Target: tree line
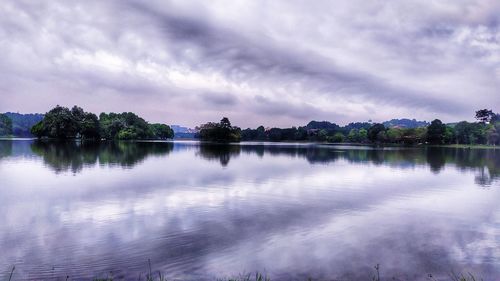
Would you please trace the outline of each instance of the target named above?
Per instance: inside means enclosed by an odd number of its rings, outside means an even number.
[[[420,144],[477,144],[500,145],[500,115],[488,109],[477,110],[475,116],[477,122],[462,121],[457,123],[445,124],[436,119],[430,123],[407,119],[394,119],[383,123],[357,122],[342,126],[326,121],[311,121],[305,126],[285,128],[267,128],[260,126],[254,129],[249,128],[243,129],[232,125],[228,118],[224,117],[220,122],[208,122],[197,127],[195,138],[205,141],[222,142],[257,141],[299,141],[367,144],[371,143],[390,144],[405,144],[409,145]],[[71,139],[75,138],[86,139],[120,139],[124,140],[139,139],[166,139],[173,138],[175,132],[166,124],[150,124],[142,118],[131,112],[117,113],[102,113],[98,116],[88,112],[77,106],[70,109],[62,106],[57,106],[44,115],[38,114],[26,116],[10,113],[0,115],[0,136],[8,136],[14,133],[12,120],[9,116],[17,118],[15,123],[26,130],[29,125],[39,120],[30,130],[31,134],[39,138]]]
[[[111,140],[117,139],[121,140],[164,139],[168,139],[173,138],[174,132],[168,125],[155,123],[151,124],[147,122],[142,118],[131,112],[117,113],[101,113],[98,118],[94,113],[86,112],[80,107],[76,106],[70,109],[58,105],[45,114],[42,120],[34,125],[31,129],[31,133],[38,138],[69,139],[75,139],[98,140],[104,139]]]
[[[388,144],[405,144],[410,145],[427,143],[436,145],[445,144],[477,144],[500,145],[500,115],[488,109],[477,110],[475,117],[478,121],[474,122],[463,121],[451,124],[444,124],[438,118],[429,123],[406,119],[402,119],[407,124],[412,123],[418,126],[409,128],[400,126],[388,127],[381,123],[361,122],[351,123],[345,126],[341,126],[327,121],[311,121],[306,126],[285,128],[267,128],[260,126],[255,129],[248,128],[243,130],[236,126],[232,126],[228,118],[224,117],[219,123],[211,122],[196,128],[200,132],[195,136],[202,140],[220,142],[257,141],[301,141],[343,143],[356,143],[367,144],[371,143]],[[396,123],[395,118],[390,123]]]

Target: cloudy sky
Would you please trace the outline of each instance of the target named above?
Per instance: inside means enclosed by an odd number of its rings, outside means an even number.
[[[76,104],[91,112],[133,111],[151,121],[192,126],[226,116],[239,126],[285,126],[306,124],[310,120],[328,120],[342,124],[352,121],[381,120],[406,117],[428,120],[436,117],[446,121],[471,120],[476,109],[488,107],[498,111],[500,103],[500,0],[405,0],[267,1],[263,0],[159,1],[35,1],[3,0],[0,9],[0,111],[45,112],[57,104],[69,106]]]

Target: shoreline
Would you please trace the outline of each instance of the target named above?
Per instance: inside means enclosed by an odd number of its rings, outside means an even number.
[[[440,145],[420,144],[411,145],[386,143],[382,144],[364,143],[352,143],[346,142],[342,143],[336,142],[322,142],[300,141],[247,141],[223,143],[216,142],[202,141],[198,139],[190,139],[186,138],[174,139],[142,139],[120,140],[100,140],[68,139],[52,139],[44,138],[39,141],[63,141],[96,142],[106,142],[110,141],[127,142],[197,142],[207,144],[229,145],[244,144],[242,145],[249,144],[271,145],[280,144],[306,144],[315,145],[338,146],[355,146],[378,147],[382,148],[387,147],[416,148],[439,148],[474,149],[500,149],[500,146],[479,144],[444,144]],[[0,137],[0,141],[11,140],[11,141],[20,140],[40,140],[33,137]]]

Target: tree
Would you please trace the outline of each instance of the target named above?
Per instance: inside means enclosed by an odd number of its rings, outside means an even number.
[[[443,144],[444,140],[444,136],[446,131],[446,126],[438,119],[434,119],[428,127],[427,130],[427,141],[431,144]]]
[[[368,135],[368,139],[372,142],[380,141],[379,140],[378,136],[382,131],[383,133],[386,129],[384,125],[379,123],[377,123],[373,125],[370,127],[367,133]],[[382,138],[382,135],[381,136]]]
[[[484,144],[487,142],[487,138],[486,133],[487,125],[483,123],[471,123],[463,121],[456,124],[454,128],[455,132],[456,141],[461,144]]]
[[[42,138],[45,134],[46,136],[44,125],[42,121],[41,121],[37,123],[30,129],[31,134],[38,138]]]
[[[492,118],[496,117],[496,114],[491,110],[486,109],[482,109],[477,111],[476,112],[475,118],[481,122],[484,123],[488,123],[490,122]]]
[[[173,132],[169,126],[162,124],[153,124],[151,125],[142,118],[131,112],[118,113],[101,113],[98,118],[95,114],[87,112],[75,105],[71,110],[65,107],[57,106],[46,113],[42,120],[36,124],[31,129],[31,133],[39,138],[46,137],[50,138],[65,139],[75,138],[99,140],[102,138],[110,140],[115,139],[163,139],[173,137]]]
[[[174,132],[168,125],[155,123],[156,124],[150,124],[150,130],[153,132],[154,138],[159,139],[170,139],[174,137]]]
[[[446,126],[446,127],[443,140],[445,144],[450,144],[454,142],[455,138],[455,132],[453,128],[449,126]]]
[[[12,135],[12,121],[8,116],[4,114],[0,114],[0,136],[8,136]]]
[[[99,139],[100,137],[100,126],[98,118],[95,114],[91,113],[84,113],[81,120],[80,121],[80,134],[82,138],[87,139]]]
[[[342,133],[338,132],[333,135],[334,136],[330,136],[326,139],[330,142],[336,143],[340,143],[345,141],[345,137]]]
[[[158,126],[162,124],[152,124],[155,126],[152,126],[142,118],[131,112],[124,112],[122,113],[101,113],[99,117],[101,137],[107,139],[121,139],[125,140],[138,139],[161,139],[173,137],[173,132],[169,126],[163,125],[167,127]]]
[[[41,137],[57,138],[59,139],[76,138],[80,130],[80,125],[77,119],[78,116],[73,116],[73,112],[67,108],[57,105],[57,106],[45,114],[43,120],[38,123],[32,128],[32,132],[34,136]]]
[[[241,129],[238,127],[232,126],[228,118],[224,116],[219,123],[210,122],[202,125],[198,128],[198,132],[197,136],[202,140],[206,141],[221,142],[225,143],[228,142],[239,142],[241,139]]]
[[[348,132],[350,133],[347,136],[347,140],[348,138],[349,142],[358,142],[359,140],[359,131],[356,129],[352,129]]]
[[[398,128],[391,128],[387,130],[386,134],[389,141],[389,142],[394,143],[398,143],[402,140],[403,134],[403,130]]]
[[[34,136],[30,133],[30,129],[44,118],[42,114],[24,114],[8,112],[4,115],[8,117],[12,120],[12,135],[18,137],[30,137]]]
[[[368,139],[368,131],[364,128],[363,128],[359,130],[358,135],[358,141],[361,143],[366,143]]]
[[[488,144],[492,145],[496,145],[499,144],[500,140],[500,135],[495,126],[490,126],[492,127],[488,129],[487,134],[487,140]]]

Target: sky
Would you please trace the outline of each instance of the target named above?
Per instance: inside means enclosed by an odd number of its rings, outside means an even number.
[[[446,122],[473,120],[475,110],[489,108],[499,112],[500,98],[500,0],[335,0],[274,0],[221,0],[201,1],[193,0],[153,1],[125,0],[45,1],[3,0],[0,9],[0,112],[46,112],[57,104],[67,106],[78,105],[93,113],[133,111],[149,121],[194,126],[226,116],[236,125],[243,127],[305,125],[311,120],[328,120],[342,125],[354,121],[379,121],[405,117],[426,120],[440,119]]]

